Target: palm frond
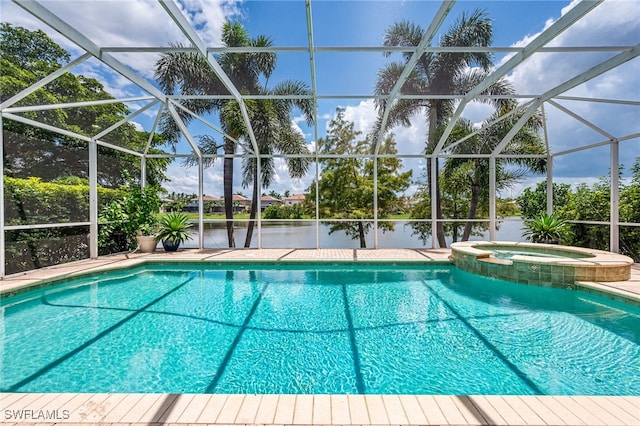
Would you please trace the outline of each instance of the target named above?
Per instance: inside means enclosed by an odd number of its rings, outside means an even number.
[[[440,41],[439,45],[443,47],[483,47],[490,46],[493,41],[493,34],[492,23],[486,11],[477,9],[469,14],[463,13],[442,37]],[[471,66],[475,64],[487,71],[492,64],[492,54],[487,52],[468,52],[466,53],[449,53],[439,54],[437,60],[442,67],[448,67],[452,70],[467,66]]]
[[[421,27],[407,21],[400,21],[402,22],[395,23],[386,30],[383,45],[384,46],[413,47],[418,45],[423,37],[424,31]],[[407,52],[403,54],[407,62],[412,55],[411,52]],[[392,52],[385,52],[384,55],[388,57]]]
[[[267,78],[269,78],[275,69],[277,60],[277,55],[273,52],[259,52],[252,54],[252,60],[256,65],[258,73],[263,74]],[[272,41],[267,35],[260,35],[251,41],[251,46],[261,48],[269,47],[272,46]]]
[[[515,108],[515,101],[509,97],[515,94],[515,90],[510,82],[503,78],[502,77],[480,93],[483,95],[504,96],[500,98],[477,98],[476,101],[479,102],[489,104],[498,109],[510,108],[508,110]],[[453,93],[463,95],[467,93],[479,85],[489,76],[490,72],[478,68],[474,68],[460,73],[455,77]]]
[[[312,91],[305,82],[294,80],[286,80],[278,84],[268,91],[269,94],[278,95],[310,96],[307,98],[281,99],[275,100],[278,108],[281,108],[279,115],[282,117],[286,116],[286,120],[290,122],[291,109],[295,107],[301,110],[305,118],[307,124],[310,126],[314,124],[314,115],[316,106],[312,98]]]

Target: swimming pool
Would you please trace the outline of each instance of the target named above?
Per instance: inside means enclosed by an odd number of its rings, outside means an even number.
[[[76,280],[2,300],[1,338],[2,392],[276,393],[321,394],[479,394],[640,395],[640,308],[583,292],[523,285],[475,276],[452,267],[415,265],[219,264],[152,265]]]

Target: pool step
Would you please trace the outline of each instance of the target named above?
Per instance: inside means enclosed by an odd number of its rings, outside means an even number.
[[[477,258],[477,262],[482,262],[495,264],[504,265],[513,265],[513,263],[511,260],[505,259],[493,258],[489,257],[486,257],[482,258]]]

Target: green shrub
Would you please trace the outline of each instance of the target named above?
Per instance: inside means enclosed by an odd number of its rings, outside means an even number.
[[[263,216],[264,219],[302,219],[304,214],[304,210],[302,206],[298,204],[290,205],[279,205],[273,204],[264,209]]]
[[[89,221],[89,184],[82,180],[70,180],[64,179],[53,182],[42,182],[40,178],[32,177],[26,179],[4,176],[4,191],[5,221],[6,225],[22,225],[56,223],[83,222]],[[98,199],[99,207],[123,196],[123,191],[98,187]]]
[[[127,184],[121,187],[124,196],[112,201],[101,209],[99,217],[100,225],[98,239],[99,254],[107,254],[135,249],[137,243],[134,237],[139,234],[144,235],[153,235],[161,202],[157,187],[151,185],[141,188],[134,182],[126,176]]]
[[[86,180],[78,178],[62,178],[52,182],[44,182],[38,177],[18,178],[4,176],[4,207],[5,222],[8,226],[78,222],[89,222],[89,185]],[[10,230],[5,232],[5,269],[7,274],[11,274],[81,259],[88,257],[88,225],[37,229]],[[98,201],[101,206],[121,197],[125,194],[120,190],[98,187]]]

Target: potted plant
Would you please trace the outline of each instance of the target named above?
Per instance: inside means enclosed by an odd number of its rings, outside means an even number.
[[[141,252],[149,253],[155,251],[157,244],[157,240],[154,233],[157,225],[157,216],[161,203],[157,188],[153,186],[147,186],[143,188],[132,185],[128,201],[128,208],[131,225],[134,229],[137,242]]]
[[[154,252],[157,246],[157,240],[156,236],[154,232],[157,221],[153,218],[149,218],[146,223],[140,224],[139,223],[136,239],[141,252],[146,253],[150,253]]]
[[[178,212],[172,212],[161,216],[159,220],[159,231],[156,237],[157,240],[161,240],[166,251],[176,251],[182,242],[191,239],[192,232],[191,230],[192,224],[188,222],[189,218],[186,214]]]
[[[539,216],[531,219],[525,220],[525,226],[523,236],[536,243],[558,244],[567,227],[567,222],[553,214],[549,215],[544,213]]]
[[[100,227],[99,232],[99,246],[101,254],[108,254],[116,252],[130,251],[138,246],[142,252],[153,252],[157,244],[157,240],[153,234],[157,221],[156,217],[162,201],[158,195],[158,186],[148,185],[142,188],[132,179],[127,171],[123,169],[122,174],[124,182],[120,189],[124,195],[120,198],[112,201],[103,208],[99,216]]]

